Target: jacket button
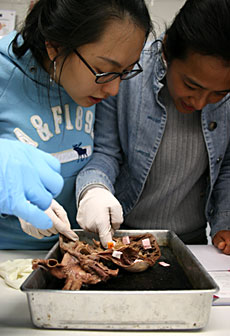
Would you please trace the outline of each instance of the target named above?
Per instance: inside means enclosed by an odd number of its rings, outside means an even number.
[[[209,212],[209,216],[212,216],[214,212],[214,209],[210,209]]]
[[[30,72],[33,73],[37,71],[35,70],[37,70],[35,66],[31,66],[29,69]]]
[[[216,163],[220,163],[221,162],[223,158],[220,156],[216,161]]]
[[[218,124],[214,121],[211,121],[208,126],[208,130],[210,131],[214,131],[216,129],[217,125]]]

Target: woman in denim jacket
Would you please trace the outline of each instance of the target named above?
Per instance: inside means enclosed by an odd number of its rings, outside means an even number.
[[[107,99],[98,105],[96,116],[95,139],[95,151],[92,159],[78,175],[76,187],[78,206],[77,222],[84,229],[98,232],[102,243],[106,247],[114,232],[124,220],[124,227],[130,229],[168,229],[176,232],[186,244],[200,244],[207,243],[206,228],[210,223],[212,241],[216,247],[226,254],[230,254],[230,102],[229,97],[230,85],[230,0],[187,0],[162,38],[147,44],[139,61],[144,71],[134,79],[122,82],[118,96]]]

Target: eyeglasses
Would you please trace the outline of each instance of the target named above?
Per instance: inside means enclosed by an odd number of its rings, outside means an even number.
[[[143,70],[141,66],[138,62],[134,65],[138,67],[138,69],[126,70],[120,73],[118,72],[114,72],[96,73],[94,70],[79,53],[77,50],[74,50],[75,53],[88,68],[95,76],[96,77],[95,80],[96,83],[101,84],[107,83],[119,77],[120,77],[121,80],[127,80],[132,78],[136,76],[142,72]]]

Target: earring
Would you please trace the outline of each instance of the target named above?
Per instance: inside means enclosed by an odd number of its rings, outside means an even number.
[[[53,75],[50,75],[50,82],[53,87],[55,82],[56,76],[56,61],[51,62],[53,63]]]

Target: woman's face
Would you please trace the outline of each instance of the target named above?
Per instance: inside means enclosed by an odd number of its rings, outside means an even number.
[[[230,63],[228,67],[221,59],[211,56],[207,56],[192,52],[190,52],[185,60],[174,59],[169,66],[166,77],[168,89],[171,96],[178,111],[185,113],[191,113],[196,110],[200,110],[208,104],[218,103],[226,94],[230,92]]]
[[[111,72],[121,72],[126,69],[130,70],[139,59],[141,51],[143,47],[145,39],[145,32],[128,20],[124,21],[115,21],[110,24],[99,41],[97,42],[85,45],[79,48],[78,51],[88,64],[93,68],[96,73]],[[110,82],[103,84],[99,84],[95,83],[95,76],[80,59],[74,52],[65,61],[61,74],[60,83],[73,100],[82,106],[87,107],[99,102],[109,96],[113,96],[118,93],[119,87],[121,81],[119,77]],[[57,58],[57,77],[58,79],[63,58]]]

